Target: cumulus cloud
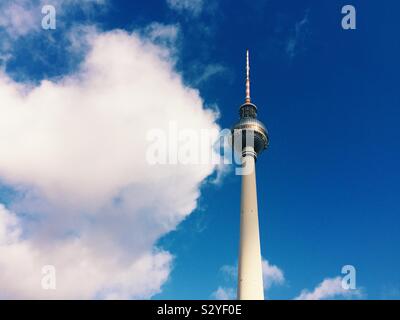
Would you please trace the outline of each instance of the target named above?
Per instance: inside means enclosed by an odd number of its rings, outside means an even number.
[[[68,69],[75,68],[75,62],[82,58],[76,50],[85,51],[85,45],[81,48],[76,45],[81,37],[79,33],[96,24],[94,18],[103,14],[109,8],[107,0],[54,0],[50,1],[44,0],[1,0],[0,5],[0,69],[7,69],[15,78],[24,79],[29,79],[29,72],[30,66],[35,65],[36,69],[47,75],[59,76],[65,73]],[[48,23],[48,13],[42,13],[42,8],[49,5],[54,6],[56,11],[55,20],[56,30],[44,30],[42,26],[42,19],[46,17],[44,21]],[[24,52],[29,52],[29,56],[22,58],[27,64],[14,63],[20,59]],[[46,54],[56,57],[64,57],[64,61],[51,59],[46,59]],[[13,65],[14,70],[10,71],[9,65]],[[40,52],[44,48],[46,48],[46,53]],[[70,57],[69,53],[75,55]],[[76,52],[71,52],[72,48]],[[78,16],[79,22],[76,22]]]
[[[167,0],[167,3],[170,8],[179,12],[188,12],[196,16],[202,11],[204,3],[204,0]]]
[[[238,269],[237,265],[223,265],[220,270],[223,274],[223,275],[227,277],[227,279],[234,279],[237,277],[238,273]]]
[[[112,31],[104,33],[93,32],[87,39],[89,50],[79,70],[56,80],[44,80],[37,85],[16,82],[0,71],[0,180],[18,193],[14,201],[0,208],[0,298],[148,298],[160,291],[171,270],[172,255],[155,247],[156,240],[175,228],[196,206],[200,185],[216,168],[212,163],[177,165],[151,165],[146,161],[147,133],[154,128],[167,131],[172,120],[179,129],[218,131],[215,113],[205,108],[198,91],[185,86],[179,74],[175,73],[171,49],[139,33],[128,33],[121,31]],[[44,290],[40,287],[43,265],[55,265],[57,278],[57,290]],[[211,144],[201,145],[199,152],[210,152]]]
[[[177,53],[180,48],[180,38],[181,32],[179,23],[174,25],[168,24],[168,25],[157,22],[154,22],[143,28],[142,33],[145,37],[149,39],[153,42],[157,44],[168,48],[170,53]]]
[[[51,5],[55,7],[56,11],[56,17],[66,17],[71,11],[78,10],[84,14],[89,15],[93,13],[94,9],[97,11],[101,8],[106,8],[109,0],[54,0],[50,1],[44,0],[3,0],[0,4],[0,9],[2,13],[0,16],[0,31],[13,39],[35,32],[42,30],[41,22],[44,15],[42,12],[42,7],[46,5]],[[58,22],[64,22],[61,18]]]
[[[265,292],[269,288],[274,285],[282,285],[285,281],[284,274],[282,270],[278,267],[269,263],[267,259],[263,259],[262,263],[263,283]],[[236,296],[236,290],[231,287],[223,287],[219,286],[217,290],[212,293],[212,297],[221,300],[225,300],[234,299]],[[221,271],[226,278],[227,281],[232,281],[237,280],[238,273],[238,269],[237,265],[225,265],[221,267]]]
[[[0,204],[0,245],[13,243],[17,240],[21,232],[19,227],[18,224],[16,216],[8,211],[4,206],[5,205]]]
[[[285,280],[283,271],[278,267],[275,265],[271,265],[267,260],[263,259],[262,263],[262,267],[263,279],[264,289],[266,289],[270,288],[273,284],[279,285],[283,284]]]
[[[16,37],[24,35],[33,30],[36,30],[40,28],[40,11],[38,10],[35,15],[34,5],[30,2],[26,0],[18,0],[14,1],[5,1],[1,3],[0,8],[2,13],[0,16],[0,28],[3,28],[11,37]]]
[[[219,288],[214,292],[212,293],[212,297],[217,300],[234,300],[236,297],[236,291],[232,288],[217,287]]]
[[[342,299],[362,298],[364,295],[364,288],[352,289],[345,289],[342,285],[342,278],[339,276],[334,278],[327,278],[317,285],[314,289],[310,291],[306,289],[302,290],[298,296],[293,299],[298,300],[320,300],[337,298]],[[283,285],[286,280],[283,271],[278,267],[269,263],[268,260],[262,259],[263,282],[265,291],[267,294],[272,285]],[[236,290],[231,286],[219,286],[211,295],[212,298],[219,300],[231,300],[236,298]],[[238,274],[238,270],[237,266],[230,265],[226,265],[220,268],[222,273],[226,278],[225,281],[233,281],[237,279]]]
[[[145,32],[148,37],[150,37],[153,41],[157,41],[160,40],[164,41],[166,40],[175,44],[179,33],[179,26],[177,25],[165,25],[158,22],[153,22],[145,28]]]
[[[342,278],[338,276],[334,278],[326,278],[311,291],[305,289],[301,292],[299,296],[294,299],[299,300],[319,300],[337,298],[346,298],[348,299],[354,297],[361,297],[361,290],[357,289],[346,289],[342,287]]]

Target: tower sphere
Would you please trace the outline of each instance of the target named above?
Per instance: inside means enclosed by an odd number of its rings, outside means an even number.
[[[269,139],[268,132],[266,128],[262,122],[256,118],[256,115],[250,116],[249,114],[256,114],[256,106],[250,103],[247,103],[241,106],[240,111],[241,116],[239,121],[233,126],[232,131],[234,143],[235,151],[240,152],[247,147],[254,147],[255,156],[259,155],[262,151],[268,147],[269,143]],[[236,139],[242,139],[241,145]],[[245,110],[247,109],[254,109],[252,110]],[[248,115],[244,115],[247,113]]]
[[[249,55],[247,50],[246,59],[246,91],[245,102],[239,109],[240,120],[233,126],[232,131],[235,152],[242,152],[242,156],[251,149],[255,157],[268,147],[269,143],[269,138],[267,130],[262,122],[257,119],[257,108],[255,104],[251,103],[250,92],[250,76]],[[241,138],[241,143],[237,140]]]

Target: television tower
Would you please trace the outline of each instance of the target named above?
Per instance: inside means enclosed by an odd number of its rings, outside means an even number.
[[[241,197],[240,220],[240,242],[237,297],[240,300],[264,300],[264,293],[260,244],[258,214],[257,200],[256,181],[255,163],[258,156],[262,151],[268,147],[269,139],[267,131],[262,122],[257,119],[257,106],[251,102],[250,94],[249,61],[249,52],[247,49],[246,56],[246,90],[245,103],[239,107],[240,120],[232,129],[234,147],[237,152],[241,153],[242,174]]]

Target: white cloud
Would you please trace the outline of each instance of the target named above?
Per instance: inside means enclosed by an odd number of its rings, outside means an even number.
[[[346,298],[357,297],[361,297],[361,290],[357,289],[351,290],[344,289],[342,286],[342,278],[338,276],[334,278],[327,278],[322,281],[313,291],[309,291],[306,289],[302,290],[299,296],[294,299],[299,300],[318,300],[329,299],[337,297]]]
[[[219,75],[227,74],[228,73],[228,69],[224,66],[220,64],[210,64],[204,65],[198,64],[200,65],[195,65],[193,68],[194,72],[196,75],[194,78],[193,82],[196,86],[197,85],[201,84],[207,81],[211,78],[216,76]]]
[[[283,271],[275,265],[271,265],[267,260],[263,259],[262,264],[263,281],[264,287],[265,290],[269,289],[273,284],[279,285],[283,284],[285,280]]]
[[[262,259],[262,266],[263,280],[264,290],[267,291],[271,286],[276,285],[281,285],[285,282],[284,273],[280,268],[275,265],[271,265],[266,259]],[[221,267],[221,272],[226,276],[228,281],[237,280],[238,272],[238,267],[230,265],[225,265]],[[236,295],[236,290],[230,287],[225,288],[223,287],[218,287],[218,289],[212,293],[212,297],[218,299],[218,297],[235,297]],[[221,298],[222,301],[227,299]]]
[[[2,0],[0,4],[0,10],[2,14],[0,16],[0,30],[4,30],[8,36],[9,36],[13,39],[26,35],[32,32],[36,32],[41,30],[41,21],[44,16],[41,10],[44,5],[51,5],[55,7],[56,11],[56,18],[60,17],[64,17],[73,10],[79,10],[89,16],[89,15],[99,11],[99,8],[107,8],[108,0],[53,0],[49,2],[48,0]],[[62,23],[64,19],[59,19],[56,23]]]
[[[152,128],[167,129],[170,121],[174,121],[179,128],[190,128],[194,130],[217,129],[215,113],[205,109],[197,91],[184,86],[180,76],[175,72],[170,48],[153,42],[142,35],[120,31],[93,33],[88,39],[90,49],[78,71],[55,81],[44,80],[37,86],[14,82],[4,72],[0,73],[0,179],[18,192],[18,200],[8,205],[8,210],[0,206],[0,297],[15,298],[148,298],[160,291],[169,274],[172,261],[171,254],[155,248],[156,240],[173,229],[196,207],[201,182],[214,171],[215,166],[211,164],[198,165],[150,166],[145,159],[148,142],[145,134]],[[43,290],[40,285],[42,265],[55,265],[57,276],[57,290]]]
[[[237,265],[225,265],[221,267],[220,271],[230,279],[236,279],[236,278],[238,274],[238,269]]]
[[[171,42],[175,42],[179,32],[179,25],[165,25],[157,22],[153,22],[145,28],[145,31],[148,36],[154,41],[160,40],[167,40]]]
[[[19,228],[16,216],[8,211],[4,206],[5,205],[0,204],[0,246],[2,245],[6,245],[12,243],[16,241],[20,235],[21,231]]]
[[[82,52],[86,47],[81,48],[77,46],[77,39],[83,38],[79,32],[87,32],[86,28],[94,28],[94,18],[105,12],[109,7],[108,0],[52,0],[49,4],[49,0],[1,0],[0,5],[0,69],[6,69],[9,62],[15,59],[22,50],[31,54],[31,58],[38,67],[45,66],[48,68],[54,67],[54,62],[44,58],[45,55],[39,54],[36,46],[40,43],[41,48],[45,48],[49,52],[57,47],[60,54],[66,54],[71,53],[71,49],[75,49],[74,57],[77,57],[77,48]],[[42,27],[42,19],[46,16],[41,12],[44,5],[51,5],[55,7],[56,11],[56,27],[57,31],[51,30],[44,30]],[[19,80],[26,75],[18,74]],[[73,21],[79,15],[79,22]],[[73,60],[66,62],[70,64]]]
[[[157,22],[153,22],[147,26],[142,30],[142,34],[153,42],[157,44],[168,48],[170,53],[175,53],[179,51],[180,47],[180,38],[181,32],[179,24],[171,25],[167,25]]]
[[[170,8],[179,12],[188,12],[196,16],[202,11],[204,4],[204,0],[167,0],[167,3]]]
[[[309,14],[310,10],[306,10],[305,14],[302,19],[295,24],[292,34],[287,41],[286,46],[286,52],[291,60],[292,59],[301,51],[304,50],[304,44],[307,34],[308,36]]]
[[[217,300],[234,300],[236,297],[236,291],[232,288],[228,288],[218,287],[218,288],[212,295],[213,298]]]
[[[38,9],[30,2],[26,0],[17,0],[15,1],[5,1],[0,5],[0,9],[2,13],[0,16],[0,28],[4,28],[9,35],[16,37],[24,35],[33,30],[36,30],[40,28],[40,17],[41,11],[37,10],[36,15],[34,8]]]
[[[326,278],[311,291],[305,289],[301,291],[300,295],[295,298],[297,300],[319,300],[337,298],[342,298],[346,299],[355,298],[359,298],[363,296],[363,290],[362,288],[346,290],[342,286],[342,278],[338,276],[334,278]],[[269,263],[268,260],[262,259],[262,265],[264,290],[267,294],[271,286],[276,285],[283,285],[285,282],[284,272],[278,267]],[[220,300],[231,300],[236,298],[236,290],[231,286],[224,287],[219,285],[218,289],[211,294],[212,298]],[[226,280],[229,281],[236,280],[238,273],[238,266],[226,265],[221,268],[221,272],[227,277]]]

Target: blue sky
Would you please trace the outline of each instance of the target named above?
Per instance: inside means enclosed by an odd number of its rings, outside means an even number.
[[[399,72],[398,58],[400,47],[395,32],[394,2],[380,5],[376,2],[353,2],[358,12],[357,31],[344,31],[340,26],[342,1],[267,1],[254,4],[255,8],[245,6],[243,2],[220,4],[219,13],[222,17],[206,45],[208,56],[227,65],[235,79],[212,79],[201,87],[204,97],[217,102],[221,110],[221,125],[227,128],[236,120],[238,107],[243,99],[243,83],[242,79],[244,48],[248,47],[251,51],[252,98],[259,108],[259,117],[266,123],[271,139],[270,147],[257,162],[257,170],[261,239],[263,256],[284,270],[287,284],[270,290],[270,298],[285,299],[293,297],[303,288],[312,288],[325,277],[339,275],[343,265],[350,264],[356,266],[358,284],[366,288],[367,298],[383,298],[388,288],[399,286],[399,214],[398,192],[399,132],[397,124],[400,115],[397,77]],[[160,298],[168,296],[202,298],[209,289],[209,283],[221,281],[221,274],[214,272],[222,265],[237,262],[238,218],[240,179],[233,174],[224,179],[223,187],[205,189],[201,201],[203,209],[191,216],[179,229],[163,241],[176,250],[179,258],[173,276],[180,280],[169,282]],[[292,55],[287,52],[287,43],[294,38],[297,44]],[[203,45],[200,39],[198,43],[187,42],[188,49]],[[206,228],[198,234],[197,223],[204,224]],[[296,35],[296,27],[304,18],[305,22]],[[177,248],[179,242],[185,242],[184,248]],[[196,291],[190,287],[194,280]]]
[[[268,288],[267,297],[271,299],[293,299],[304,289],[311,291],[324,280],[339,276],[343,265],[353,265],[357,271],[357,286],[362,289],[362,297],[370,299],[400,298],[400,255],[400,208],[398,192],[400,149],[400,99],[398,82],[400,47],[398,17],[400,6],[396,1],[277,1],[273,0],[237,1],[198,0],[192,3],[194,7],[175,9],[165,1],[113,1],[83,10],[73,3],[67,13],[59,16],[59,27],[51,33],[31,33],[18,37],[3,36],[0,41],[12,43],[8,58],[1,63],[5,72],[16,81],[37,83],[44,79],[54,79],[76,72],[86,51],[71,52],[65,49],[65,32],[76,24],[95,25],[103,32],[114,29],[139,30],[154,22],[175,26],[179,30],[174,45],[177,72],[182,75],[185,85],[198,89],[206,105],[219,107],[220,117],[217,121],[221,128],[229,128],[238,119],[238,109],[244,98],[244,75],[245,49],[250,48],[252,97],[259,110],[259,117],[267,126],[270,136],[270,147],[257,161],[257,180],[262,256],[283,272],[285,280]],[[171,273],[159,293],[151,296],[156,299],[209,299],[218,287],[235,288],[235,280],[222,271],[223,266],[234,266],[237,262],[239,233],[240,179],[231,171],[217,184],[203,183],[196,208],[177,228],[157,239],[157,246],[175,256]],[[341,8],[350,2],[357,9],[357,30],[343,30],[341,26]],[[4,181],[0,191],[0,203],[10,206],[19,194],[15,185]]]

